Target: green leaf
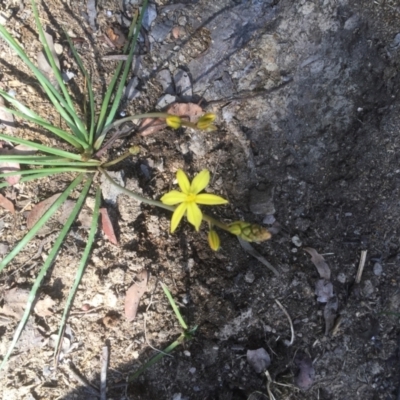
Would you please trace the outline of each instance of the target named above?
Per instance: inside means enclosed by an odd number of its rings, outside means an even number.
[[[30,315],[36,295],[47,272],[57,255],[71,226],[74,222],[80,210],[92,183],[92,179],[89,179],[85,184],[83,189],[69,217],[61,231],[38,275],[30,292],[25,310],[20,322],[14,334],[13,339],[0,365],[0,370],[4,367],[13,351],[15,346]],[[64,197],[64,201],[68,195],[64,196],[66,192],[69,193],[68,188],[60,197]]]
[[[181,314],[171,294],[166,285],[165,285],[161,282],[160,282],[164,292],[166,295],[170,303],[170,304],[174,311],[180,324],[185,331],[189,328],[188,327]]]
[[[117,111],[127,77],[131,64],[133,58],[133,54],[136,47],[137,39],[141,28],[142,22],[147,6],[148,0],[144,0],[139,19],[133,19],[128,36],[127,42],[122,52],[126,53],[131,42],[131,46],[128,58],[125,62],[125,66],[121,80],[116,94],[114,98],[112,107],[106,119],[107,112],[110,102],[110,100],[120,73],[122,68],[123,62],[120,62],[111,81],[103,101],[97,125],[96,134],[96,139],[100,136],[104,127],[110,124],[113,120]],[[102,141],[95,140],[97,144],[96,150],[100,148]],[[134,28],[136,28],[134,36],[133,34]]]
[[[65,326],[69,313],[71,306],[77,290],[82,278],[87,262],[90,252],[92,248],[97,230],[101,197],[101,190],[98,186],[96,193],[95,204],[91,224],[90,230],[85,249],[80,262],[75,278],[73,285],[70,290],[68,298],[65,305],[64,310],[60,324],[58,335],[57,342],[55,346],[55,364],[57,365],[58,360],[57,357],[58,353],[58,349],[62,339]]]
[[[29,170],[18,170],[10,172],[4,173],[0,173],[0,178],[4,178],[10,176],[20,175],[22,176],[40,173],[46,173],[49,175],[60,173],[79,172],[84,173],[91,172],[95,172],[88,169],[79,168],[75,167],[60,167],[58,168],[35,169]]]
[[[72,153],[43,145],[41,145],[31,141],[19,138],[4,134],[0,134],[0,138],[7,140],[14,143],[23,144],[41,151],[51,154],[70,159],[75,160],[81,160],[81,155]],[[1,155],[0,158],[1,161]]]
[[[0,161],[9,162],[17,162],[21,164],[42,165],[60,166],[64,166],[67,168],[71,166],[78,167],[96,167],[101,165],[101,161],[97,160],[79,161],[75,161],[68,158],[61,157],[55,156],[44,156],[22,155],[0,155]]]
[[[71,115],[74,120],[76,125],[82,133],[87,141],[88,139],[87,133],[84,125],[76,113],[73,102],[63,81],[63,79],[56,63],[53,55],[50,49],[42,26],[40,22],[39,15],[36,5],[35,1],[31,0],[32,8],[34,13],[36,24],[41,42],[51,66],[55,77],[60,87],[71,112]]]
[[[72,191],[83,181],[84,175],[80,174],[68,187],[53,204],[43,215],[26,235],[0,263],[0,271],[2,271],[5,267],[26,245],[36,234],[40,229],[54,214],[61,205],[67,198]]]

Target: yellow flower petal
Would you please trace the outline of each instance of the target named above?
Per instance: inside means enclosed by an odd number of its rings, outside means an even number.
[[[203,190],[208,184],[210,180],[210,174],[208,170],[205,169],[196,175],[191,184],[190,191],[191,193],[196,194],[197,194]]]
[[[182,218],[186,211],[188,205],[184,202],[185,203],[181,203],[175,210],[172,216],[171,221],[171,233],[173,233],[175,231],[179,224]]]
[[[199,204],[210,205],[217,205],[226,204],[229,202],[228,201],[219,196],[213,194],[203,193],[196,195],[196,197],[195,202]]]
[[[190,188],[190,182],[187,176],[183,170],[179,169],[176,174],[179,186],[183,193],[188,194],[189,194]]]
[[[170,205],[175,205],[183,202],[187,199],[187,195],[183,193],[176,190],[172,190],[164,195],[160,199],[163,204]]]
[[[185,203],[187,204],[187,218],[190,223],[195,226],[196,231],[198,231],[200,227],[202,220],[202,213],[199,207],[194,202]]]
[[[208,242],[211,249],[215,251],[218,251],[220,247],[220,239],[216,231],[214,230],[210,230],[208,234]]]

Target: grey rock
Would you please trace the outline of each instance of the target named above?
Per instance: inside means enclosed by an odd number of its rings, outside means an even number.
[[[8,251],[9,245],[5,243],[0,243],[0,255],[5,255]]]
[[[276,217],[275,219],[274,215],[266,215],[263,220],[263,224],[270,225],[274,224],[275,220],[276,222]]]
[[[177,70],[174,75],[174,79],[176,90],[177,95],[183,100],[191,101],[193,94],[192,85],[188,73],[182,69],[177,69]]]
[[[382,270],[382,265],[379,263],[375,263],[373,269],[374,274],[377,276],[378,276],[382,275],[383,269]]]
[[[302,242],[298,236],[296,235],[292,237],[291,240],[293,244],[297,247],[298,247],[302,246]]]
[[[247,353],[247,359],[248,363],[252,366],[256,373],[260,373],[263,372],[270,366],[271,362],[270,356],[264,348],[258,348],[260,349],[252,350],[248,350]]]
[[[140,91],[136,89],[137,85],[138,85],[139,81],[137,77],[133,77],[128,83],[125,89],[125,91],[124,95],[127,100],[132,100],[140,96]]]
[[[206,153],[205,143],[203,139],[199,134],[195,133],[194,133],[191,139],[189,146],[189,148],[196,156],[201,157],[205,155]]]
[[[244,277],[245,282],[252,284],[255,280],[255,276],[253,272],[251,271],[247,271]]]
[[[250,209],[254,214],[258,214],[269,215],[275,213],[275,209],[273,201],[274,191],[274,187],[271,183],[267,185],[261,185],[257,188],[252,189],[250,193],[250,200],[249,205]]]
[[[169,94],[164,94],[158,101],[156,107],[158,109],[163,109],[176,101],[176,97]]]
[[[113,185],[112,185],[103,175],[101,179],[102,181],[101,187],[103,198],[105,202],[114,206],[116,202],[118,196],[121,192],[117,187]],[[117,171],[115,172],[108,172],[109,175],[113,178],[115,182],[122,186],[126,186],[124,184],[123,174],[124,175],[122,171]]]
[[[163,91],[167,94],[171,94],[171,95],[175,94],[175,92],[170,71],[168,69],[164,69],[158,72],[156,77],[158,81],[161,85],[163,89]]]
[[[153,4],[149,4],[143,17],[142,24],[143,28],[144,27],[148,32],[153,22],[156,18],[157,17],[157,13],[156,6]]]
[[[173,25],[173,21],[168,20],[161,23],[159,23],[155,24],[151,31],[151,34],[150,34],[153,38],[155,42],[160,42],[164,41],[172,29]]]
[[[375,289],[371,281],[370,280],[366,280],[364,283],[363,292],[364,296],[369,297],[374,293]]]

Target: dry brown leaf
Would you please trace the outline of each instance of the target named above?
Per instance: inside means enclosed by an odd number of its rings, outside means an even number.
[[[54,314],[53,310],[51,310],[55,305],[56,303],[50,296],[46,295],[42,300],[37,301],[34,310],[37,315],[41,317],[45,317],[50,316]]]
[[[203,109],[198,105],[194,103],[174,103],[169,106],[166,111],[167,113],[179,116],[179,117],[189,119],[189,121],[193,123],[197,122],[198,118],[203,114]]]
[[[311,255],[311,260],[316,267],[321,278],[328,280],[330,280],[331,272],[329,267],[322,255],[319,254],[315,249],[308,247],[304,248],[304,252],[305,251]]]
[[[142,270],[137,277],[137,282],[132,285],[128,290],[126,294],[125,301],[125,315],[126,319],[130,322],[134,320],[136,316],[140,300],[143,295],[147,290],[148,277],[148,273],[146,270]]]
[[[0,195],[0,206],[7,210],[13,214],[15,213],[15,209],[13,203],[8,199],[1,194]]]
[[[127,40],[126,35],[117,27],[111,27],[107,28],[106,33],[108,37],[114,46],[118,48],[122,48],[125,44]]]
[[[29,291],[16,287],[5,291],[4,294],[4,305],[0,309],[0,314],[2,314],[16,319],[20,319],[23,315],[29,295]]]
[[[105,235],[111,243],[117,246],[118,246],[118,241],[116,237],[112,223],[107,210],[106,208],[101,208],[100,211],[101,215],[102,229]]]
[[[58,198],[61,194],[59,193],[60,194],[56,194],[45,200],[36,204],[30,212],[27,218],[27,229],[31,229],[36,223]]]
[[[199,105],[192,103],[174,103],[169,106],[166,110],[167,113],[175,115],[188,120],[193,123],[197,122],[198,118],[203,114],[203,109]],[[151,118],[147,118],[142,121],[139,132],[142,136],[146,136],[157,132],[166,127],[165,119],[160,118],[158,119]]]

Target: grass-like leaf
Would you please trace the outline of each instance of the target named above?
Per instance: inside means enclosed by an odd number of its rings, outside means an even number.
[[[0,139],[4,139],[11,142],[19,144],[23,144],[41,151],[45,153],[56,155],[60,157],[67,158],[74,160],[78,160],[78,161],[82,159],[81,155],[72,153],[62,150],[50,147],[43,145],[27,140],[8,135],[4,134],[0,134]]]
[[[72,191],[83,181],[84,175],[80,174],[68,187],[53,204],[43,215],[32,228],[25,236],[16,246],[0,263],[0,271],[2,271],[7,264],[17,255],[36,234],[40,229],[51,217],[57,210],[61,205],[67,198]]]
[[[87,262],[90,252],[92,248],[97,230],[99,214],[101,195],[101,190],[98,186],[96,193],[95,204],[92,219],[90,230],[85,249],[82,256],[79,266],[76,273],[75,279],[73,285],[70,290],[68,298],[64,307],[64,310],[60,324],[58,335],[57,342],[55,346],[55,365],[57,365],[58,359],[58,349],[62,339],[66,323],[71,306],[77,290],[82,278]]]
[[[128,58],[125,62],[125,66],[121,80],[116,94],[115,94],[111,110],[107,113],[107,112],[115,86],[122,68],[123,62],[119,63],[112,80],[109,85],[102,104],[97,126],[95,139],[96,139],[94,149],[99,149],[104,139],[105,135],[102,135],[102,129],[113,121],[121,99],[123,90],[131,64],[133,58],[133,54],[136,47],[137,40],[142,24],[143,17],[146,11],[148,0],[144,0],[139,18],[137,21],[137,13],[133,20],[129,32],[127,42],[123,48],[123,52],[126,53],[130,47]]]
[[[13,339],[0,365],[0,370],[2,369],[12,353],[16,344],[32,310],[33,304],[42,281],[57,255],[59,250],[63,243],[65,238],[66,237],[80,210],[92,183],[92,179],[89,179],[85,184],[79,197],[69,217],[61,231],[54,245],[40,271],[29,294],[27,304],[22,318],[14,334]]]
[[[188,327],[181,314],[172,296],[172,295],[166,285],[165,285],[161,282],[160,281],[163,290],[168,299],[171,306],[180,324],[185,331],[189,328]]]
[[[87,166],[90,167],[94,167],[98,166],[102,163],[98,160],[78,161],[63,157],[51,156],[38,156],[16,155],[0,155],[1,161],[10,162],[17,162],[21,164],[42,165],[60,166],[64,166],[68,167],[70,166],[83,167]]]
[[[4,173],[0,173],[0,178],[5,178],[11,176],[20,175],[22,176],[35,174],[40,173],[46,173],[50,175],[58,173],[64,173],[75,172],[88,173],[93,172],[92,170],[75,167],[60,167],[58,168],[49,168],[43,169],[41,168],[29,170],[18,170],[10,172]]]

